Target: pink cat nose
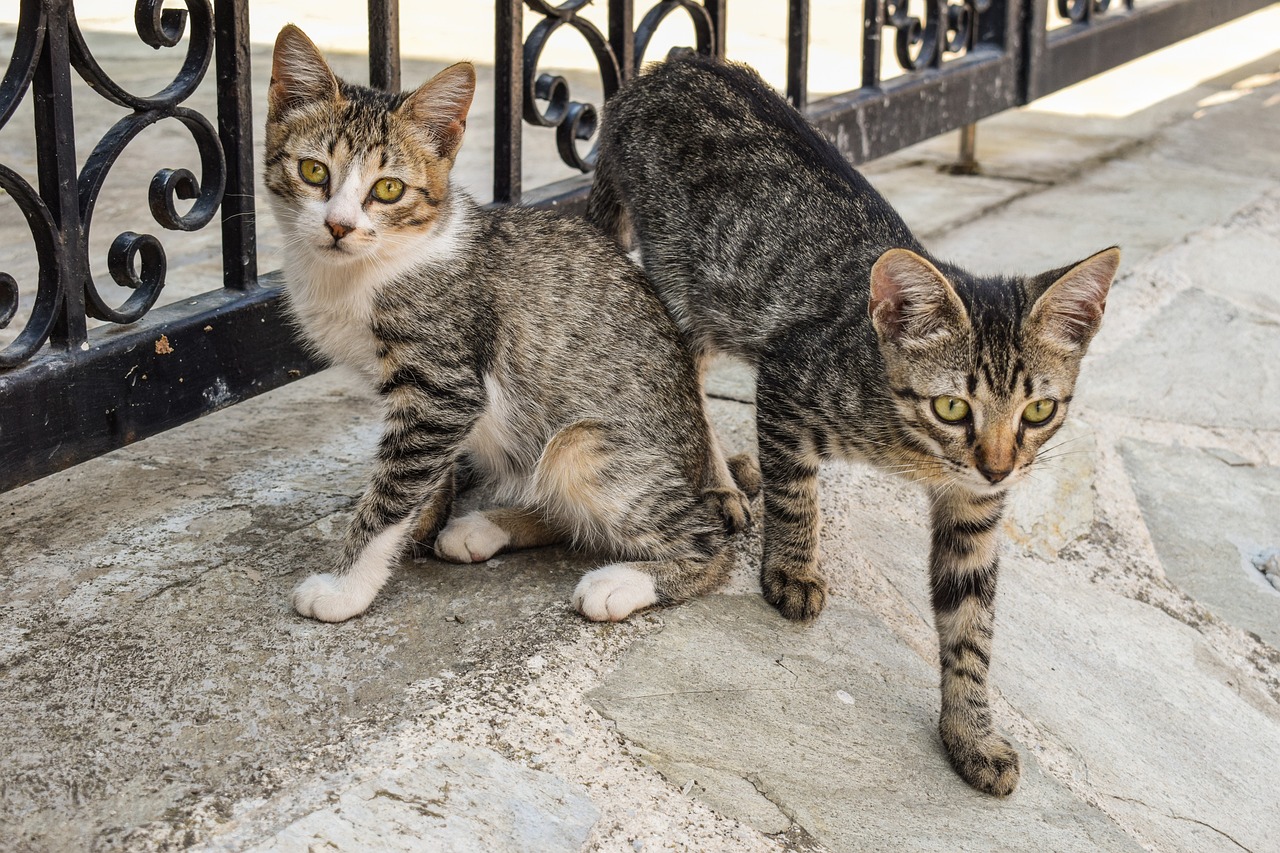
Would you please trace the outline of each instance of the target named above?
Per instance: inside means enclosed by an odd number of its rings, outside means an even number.
[[[332,220],[325,220],[325,226],[333,237],[335,241],[339,241],[353,230],[353,226]]]
[[[980,462],[977,466],[981,474],[990,482],[994,485],[1002,481],[1011,473],[1011,469],[1004,469],[990,468]]]

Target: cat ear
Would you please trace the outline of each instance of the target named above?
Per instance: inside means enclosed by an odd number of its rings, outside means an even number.
[[[869,312],[878,335],[882,341],[904,346],[929,343],[945,337],[968,321],[968,314],[950,282],[930,261],[907,249],[896,248],[883,253],[871,270]]]
[[[460,147],[468,113],[474,94],[476,82],[475,70],[471,63],[461,62],[446,68],[421,86],[408,97],[401,110],[407,112],[414,122],[426,130],[433,146],[440,156],[452,161]]]
[[[332,101],[338,98],[338,81],[315,45],[296,25],[288,24],[280,32],[274,46],[271,80],[268,92],[269,111],[272,117],[277,117],[292,108],[316,101]]]
[[[1083,352],[1098,329],[1101,321],[1109,288],[1118,268],[1121,250],[1114,246],[1096,254],[1060,273],[1035,301],[1028,319],[1028,326],[1049,342],[1069,351]]]

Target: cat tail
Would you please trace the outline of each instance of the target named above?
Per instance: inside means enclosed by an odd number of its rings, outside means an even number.
[[[585,216],[586,220],[620,245],[624,250],[629,251],[632,243],[628,216],[622,200],[620,188],[612,173],[612,157],[605,156],[601,156],[598,160],[594,172],[594,177]]]

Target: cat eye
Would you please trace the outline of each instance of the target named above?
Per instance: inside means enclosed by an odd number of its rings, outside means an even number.
[[[374,184],[371,194],[375,199],[385,203],[393,203],[401,198],[405,190],[405,186],[403,182],[395,178],[381,178]]]
[[[327,167],[322,163],[313,159],[302,159],[298,165],[299,175],[306,183],[317,186],[322,186],[328,182],[329,174]]]
[[[940,396],[933,399],[932,403],[935,414],[944,422],[955,423],[962,421],[969,415],[970,407],[966,400],[951,396]]]
[[[1024,421],[1030,424],[1040,424],[1045,422],[1051,418],[1056,411],[1056,402],[1052,400],[1044,399],[1035,401],[1026,406],[1023,412],[1022,417]]]

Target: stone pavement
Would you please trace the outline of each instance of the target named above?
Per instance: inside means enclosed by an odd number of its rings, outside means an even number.
[[[812,627],[787,624],[758,597],[758,537],[744,536],[737,570],[720,594],[614,625],[588,625],[571,611],[567,596],[592,558],[555,549],[506,554],[474,567],[408,560],[367,614],[338,626],[293,616],[286,595],[299,579],[330,564],[379,431],[372,402],[332,370],[0,497],[0,850],[543,850],[1280,851],[1280,424],[1280,53],[1223,72],[1211,63],[1240,57],[1220,32],[979,126],[981,177],[942,176],[954,139],[934,140],[867,168],[934,251],[981,269],[1041,270],[1119,242],[1126,254],[1102,330],[1088,359],[1061,452],[1017,492],[1001,580],[992,676],[997,723],[1022,752],[1024,781],[1008,800],[973,792],[950,771],[937,736],[936,646],[928,605],[924,500],[911,487],[859,466],[822,470],[823,552],[834,590],[828,610]],[[715,420],[731,451],[753,445],[750,377],[725,366],[713,379]],[[1123,101],[1198,62],[1217,69],[1133,112]],[[1280,33],[1274,10],[1237,25],[1236,34]]]

